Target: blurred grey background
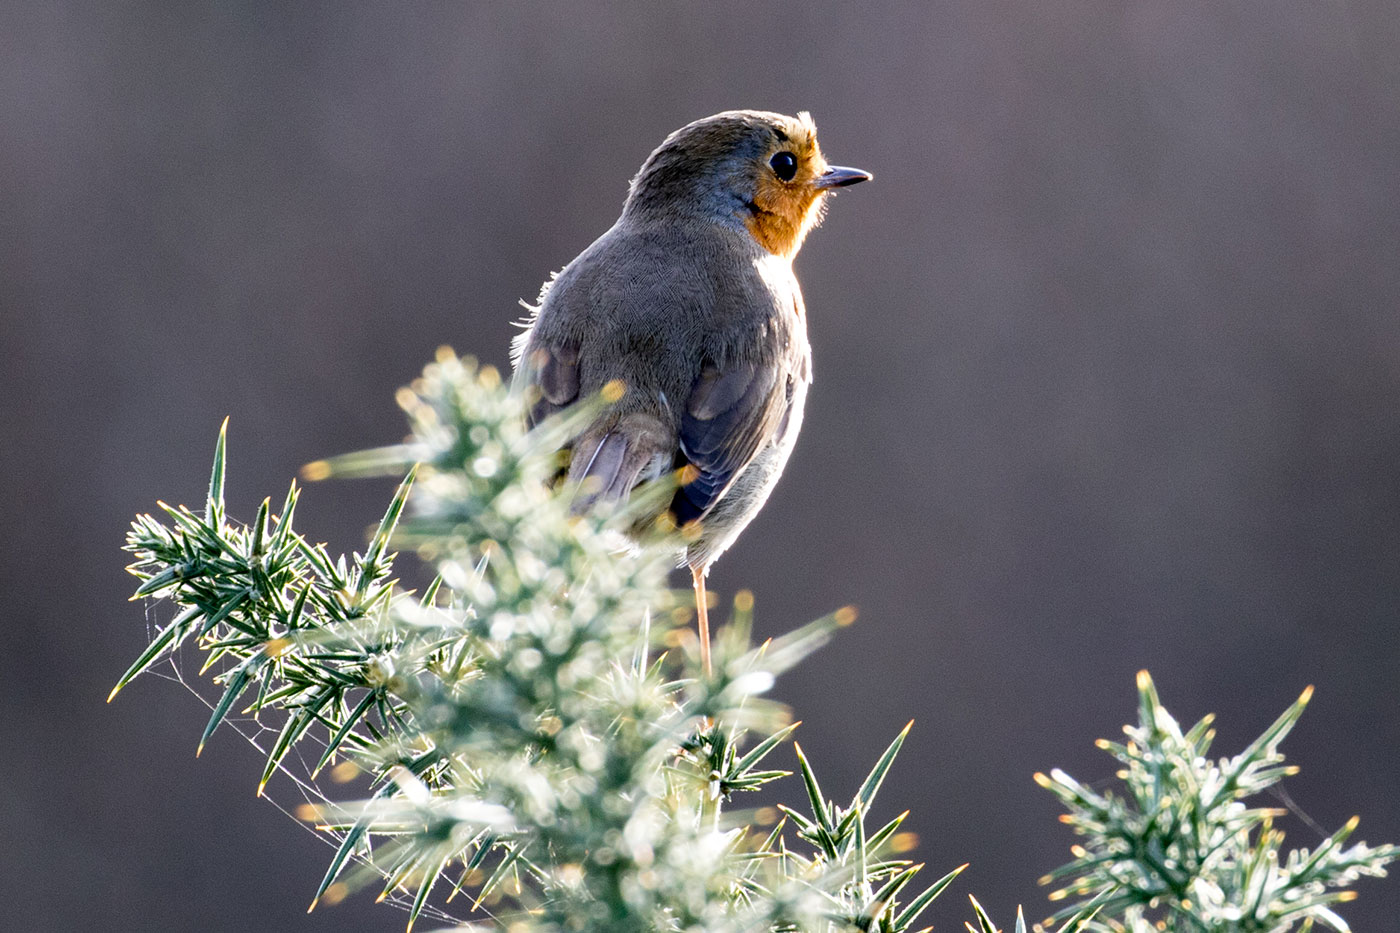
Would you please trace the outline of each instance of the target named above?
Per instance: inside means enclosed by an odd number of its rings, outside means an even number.
[[[174,684],[145,678],[107,706],[106,692],[145,642],[147,621],[118,552],[129,517],[162,499],[198,503],[220,419],[231,414],[230,508],[246,519],[312,458],[397,440],[405,428],[391,397],[443,343],[504,366],[517,305],[615,219],[630,175],[670,129],[723,108],[811,109],[830,159],[874,171],[877,181],[842,194],[797,261],[809,308],[817,375],[803,436],[778,493],[711,578],[722,595],[753,587],[762,634],[776,634],[849,602],[862,620],[778,685],[830,793],[846,796],[907,718],[918,720],[876,815],[907,809],[931,871],[973,865],[930,915],[940,930],[959,928],[971,890],[1001,919],[1048,910],[1035,878],[1066,860],[1072,839],[1031,772],[1061,765],[1087,781],[1109,777],[1112,763],[1090,744],[1134,716],[1133,672],[1147,666],[1179,717],[1220,714],[1219,752],[1234,753],[1312,682],[1318,696],[1285,749],[1304,772],[1286,785],[1296,806],[1329,831],[1356,812],[1369,842],[1400,841],[1400,588],[1400,16],[1388,0],[1134,0],[1119,4],[948,0],[939,4],[733,3],[683,5],[7,4],[0,13],[0,438],[6,643],[0,655],[4,926],[32,931],[399,930],[403,915],[360,898],[304,914],[330,851],[254,795],[259,759],[231,732],[192,756],[207,711]],[[389,483],[328,483],[307,490],[298,527],[338,548],[354,548],[389,498]],[[1366,881],[1345,914],[1359,931],[1394,928],[1400,881]],[[1289,842],[1314,845],[1318,831],[1293,817]]]

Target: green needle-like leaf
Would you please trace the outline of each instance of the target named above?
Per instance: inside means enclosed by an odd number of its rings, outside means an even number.
[[[199,741],[196,753],[197,757],[201,754],[208,739],[227,715],[235,700],[243,693],[249,681],[261,668],[268,658],[264,655],[260,654],[252,656],[235,670],[229,678],[223,694],[216,705]]]
[[[901,731],[879,759],[863,783],[857,794],[853,805],[858,805],[863,812],[868,810],[879,788],[913,725],[912,719]]]
[[[507,853],[480,889],[474,905],[474,909],[479,907],[483,900],[504,881],[507,877],[513,873],[517,863],[522,857],[524,853],[524,846],[516,843],[510,843],[505,846]]]
[[[994,924],[975,897],[968,895],[978,924],[975,929],[969,922],[964,925],[973,933],[998,933]]]
[[[738,775],[746,772],[760,761],[770,752],[794,732],[801,723],[795,722],[774,733],[759,743],[734,764],[732,771]]]
[[[406,930],[411,931],[425,904],[428,896],[447,864],[447,859],[439,859],[439,860],[425,871],[409,910],[409,918]]]
[[[369,691],[362,697],[353,710],[346,715],[342,724],[331,737],[323,753],[311,773],[313,780],[329,761],[333,758],[355,726],[359,724],[379,696],[375,691]]]
[[[357,594],[363,596],[368,590],[369,585],[376,579],[373,570],[386,550],[393,531],[398,522],[417,474],[419,468],[415,465],[408,473],[400,484],[388,508],[371,540],[361,565],[361,570],[357,586]]]
[[[327,684],[309,698],[289,717],[270,752],[258,785],[257,794],[261,796],[267,783],[280,765],[293,744],[318,718],[321,710],[334,701],[340,694],[339,687]]]
[[[827,803],[818,784],[816,776],[799,745],[794,742],[794,751],[798,759],[803,780],[814,817],[818,825],[828,834],[832,834],[835,829],[834,823]]]
[[[209,616],[199,630],[198,635],[203,636],[214,629],[221,623],[229,619],[232,613],[241,607],[252,594],[251,588],[244,587],[235,591],[232,596],[225,601],[216,612]]]
[[[108,695],[107,702],[111,702],[118,692],[162,655],[178,646],[183,639],[191,632],[202,611],[198,606],[190,606],[183,611],[156,636],[121,677]]]
[[[148,579],[138,587],[133,595],[132,600],[143,598],[152,595],[165,588],[186,578],[186,569],[184,565],[177,564],[166,568]]]
[[[856,807],[855,811],[857,815],[854,823],[853,848],[855,859],[855,883],[859,885],[865,885],[869,879],[866,842],[863,816]]]
[[[340,843],[324,875],[313,896],[308,912],[314,910],[320,900],[335,881],[356,849],[364,839],[370,827],[369,820],[362,818],[349,829]]]
[[[208,524],[217,527],[223,524],[225,503],[224,496],[224,483],[226,468],[226,440],[229,418],[226,416],[220,427],[213,463],[206,501],[205,519]]]
[[[933,900],[937,898],[969,865],[963,864],[941,877],[909,902],[907,906],[895,917],[894,928],[900,930],[908,929]]]

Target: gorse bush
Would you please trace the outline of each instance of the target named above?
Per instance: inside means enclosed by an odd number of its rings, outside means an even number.
[[[1099,742],[1121,765],[1122,791],[1097,792],[1060,771],[1036,775],[1036,781],[1053,792],[1069,810],[1065,819],[1084,840],[1073,861],[1042,879],[1043,884],[1069,880],[1051,899],[1087,899],[1100,906],[1102,919],[1089,923],[1088,929],[1137,933],[1166,929],[1220,933],[1266,933],[1322,924],[1337,930],[1349,929],[1330,906],[1354,898],[1354,891],[1342,889],[1361,875],[1384,875],[1383,866],[1400,854],[1396,846],[1344,845],[1357,826],[1356,817],[1312,850],[1281,851],[1283,835],[1272,823],[1283,811],[1245,803],[1296,771],[1277,749],[1311,698],[1311,687],[1241,754],[1215,761],[1206,757],[1214,738],[1213,717],[1205,717],[1185,732],[1162,706],[1147,673],[1138,676],[1139,725],[1125,728],[1127,743]],[[1056,917],[1073,916],[1079,908],[1070,905]]]
[[[127,540],[140,597],[169,600],[175,610],[116,686],[171,659],[185,666],[196,651],[215,691],[200,748],[217,727],[249,716],[270,733],[260,783],[296,780],[315,795],[301,811],[338,845],[312,903],[373,883],[417,918],[516,931],[908,931],[962,868],[921,881],[923,867],[909,860],[902,820],[870,821],[871,807],[909,729],[896,736],[849,798],[829,798],[800,747],[792,746],[806,798],[774,818],[736,808],[744,795],[790,773],[773,767],[774,752],[794,733],[784,707],[765,697],[777,677],[827,640],[854,613],[844,609],[781,638],[754,645],[750,638],[752,599],[741,593],[716,640],[713,675],[700,673],[689,607],[667,587],[677,531],[663,528],[632,554],[620,554],[618,528],[633,529],[646,503],[580,516],[570,514],[568,495],[550,490],[560,445],[606,398],[526,432],[519,405],[494,372],[444,352],[399,399],[412,424],[411,442],[311,465],[311,476],[390,473],[406,477],[362,554],[334,557],[293,530],[296,484],[275,513],[267,500],[248,527],[228,520],[224,507],[225,437],[221,430],[204,510],[161,505],[166,517],[138,516]],[[1240,756],[1211,763],[1208,722],[1182,734],[1143,674],[1141,716],[1127,744],[1108,747],[1124,766],[1124,793],[1098,793],[1057,772],[1041,780],[1061,798],[1085,843],[1075,862],[1055,873],[1072,903],[1052,919],[1063,930],[1283,931],[1319,925],[1347,929],[1333,909],[1359,874],[1381,874],[1398,850],[1344,844],[1352,823],[1311,852],[1281,853],[1269,811],[1242,802],[1286,774],[1276,747],[1302,710],[1302,700]],[[393,548],[413,547],[438,573],[420,595],[396,585]],[[971,931],[991,933],[994,924],[974,899]],[[640,496],[670,496],[662,483]]]

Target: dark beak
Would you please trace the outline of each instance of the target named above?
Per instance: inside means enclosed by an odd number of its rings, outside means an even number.
[[[824,190],[848,186],[874,178],[870,173],[859,169],[839,166],[830,166],[827,171],[818,177],[814,182],[815,187]]]

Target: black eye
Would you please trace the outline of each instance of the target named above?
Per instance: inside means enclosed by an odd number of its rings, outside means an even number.
[[[794,178],[797,168],[797,160],[794,154],[785,150],[774,155],[770,161],[770,165],[779,179],[783,181],[790,181]]]

